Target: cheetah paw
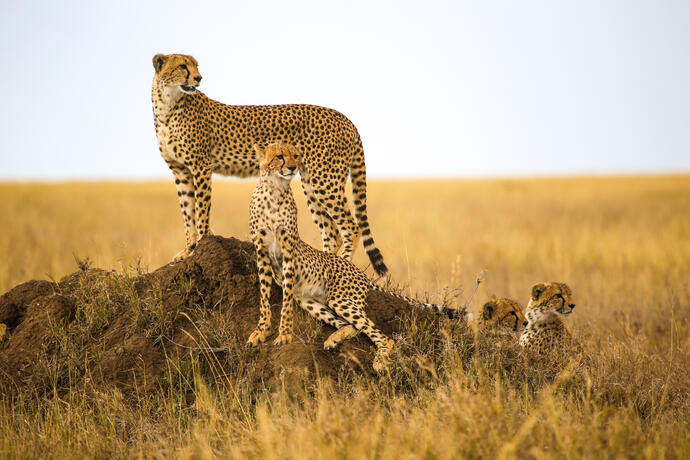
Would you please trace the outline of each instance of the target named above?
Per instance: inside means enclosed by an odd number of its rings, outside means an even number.
[[[279,334],[277,338],[274,341],[274,345],[279,346],[288,344],[292,342],[292,334]]]
[[[385,343],[385,344],[378,348],[373,363],[373,367],[376,372],[379,373],[388,368],[390,361],[389,357],[391,353],[394,343],[393,339],[389,339]]]
[[[357,329],[352,325],[348,325],[339,329],[333,333],[328,337],[324,343],[324,349],[329,350],[333,349],[340,345],[343,341],[349,338],[356,336],[358,333]]]
[[[178,262],[183,260],[187,258],[192,255],[193,252],[194,251],[188,248],[185,248],[185,249],[179,252],[174,256],[173,261],[174,262]]]
[[[247,342],[247,345],[254,347],[261,343],[265,341],[268,335],[268,332],[260,331],[262,330],[256,329],[250,336]]]
[[[390,363],[388,356],[384,356],[378,355],[374,358],[373,364],[373,368],[375,372],[380,373],[387,369]]]

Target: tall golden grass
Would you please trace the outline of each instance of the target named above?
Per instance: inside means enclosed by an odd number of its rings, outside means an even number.
[[[194,407],[185,407],[183,395],[171,393],[154,401],[144,394],[137,405],[127,404],[117,392],[72,391],[69,401],[55,396],[20,408],[4,398],[0,402],[0,455],[7,457],[153,457],[208,458],[216,456],[239,458],[417,458],[498,457],[569,458],[592,457],[689,458],[690,449],[690,176],[369,182],[369,216],[374,236],[395,281],[411,291],[438,301],[445,291],[465,287],[462,299],[469,298],[478,273],[485,268],[489,274],[468,306],[476,312],[489,295],[508,296],[526,304],[531,284],[541,281],[566,281],[573,289],[577,306],[567,325],[587,350],[587,367],[568,366],[554,379],[540,379],[539,371],[524,364],[505,378],[486,356],[476,356],[471,367],[455,365],[457,353],[449,349],[435,361],[422,385],[401,390],[394,376],[335,385],[325,381],[301,395],[275,393],[256,400],[236,398],[196,378]],[[0,213],[4,222],[0,236],[0,293],[29,278],[58,278],[76,269],[75,258],[89,257],[95,266],[115,269],[138,262],[153,269],[167,262],[183,247],[183,230],[172,182],[145,183],[0,184]],[[248,202],[255,183],[214,180],[212,227],[217,234],[247,238]],[[302,237],[319,247],[319,237],[305,207],[300,188],[296,184]],[[355,263],[364,268],[368,262],[359,249]]]

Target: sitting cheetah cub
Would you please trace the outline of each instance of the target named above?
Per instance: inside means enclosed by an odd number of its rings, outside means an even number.
[[[557,282],[535,284],[532,288],[531,298],[528,304],[526,314],[528,323],[519,340],[520,345],[525,349],[541,355],[546,354],[555,349],[570,345],[572,341],[572,336],[566,328],[562,318],[571,314],[575,306],[572,297],[572,291],[566,284]]]
[[[290,183],[298,171],[300,152],[293,146],[275,142],[263,149],[255,145],[260,167],[260,179],[255,189],[250,207],[250,237],[256,248],[261,298],[261,311],[258,326],[248,339],[248,344],[254,346],[266,340],[270,332],[271,314],[269,300],[272,276],[283,287],[283,303],[278,337],[274,341],[276,345],[291,343],[292,337],[293,305],[295,301],[312,316],[338,329],[323,343],[326,349],[334,348],[344,340],[362,331],[370,338],[378,350],[373,367],[378,372],[386,366],[394,341],[377,329],[365,313],[366,297],[371,289],[383,290],[368,279],[366,275],[348,260],[331,253],[317,250],[300,239],[297,224],[297,211]],[[460,314],[458,310],[419,302],[413,299],[394,294],[412,304],[431,309],[438,313],[454,317]]]

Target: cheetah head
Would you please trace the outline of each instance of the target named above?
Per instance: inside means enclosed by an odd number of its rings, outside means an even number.
[[[535,321],[541,318],[549,317],[553,315],[560,316],[566,316],[571,314],[575,306],[572,297],[572,291],[566,284],[558,282],[550,282],[548,283],[538,283],[533,286],[530,300],[527,307],[526,317],[530,321]]]
[[[298,171],[301,163],[301,153],[299,149],[293,145],[282,143],[273,143],[264,148],[255,144],[254,149],[256,153],[260,168],[260,174],[263,176],[270,176],[277,180],[287,184],[294,178]]]
[[[502,298],[494,298],[484,304],[480,320],[481,327],[485,329],[492,328],[517,332],[523,329],[527,324],[527,320],[523,314],[521,306],[516,302],[510,299]]]
[[[155,79],[162,85],[171,89],[187,94],[194,94],[202,78],[198,70],[198,63],[193,57],[188,55],[174,54],[167,55],[157,54],[153,58],[153,65],[156,71]]]

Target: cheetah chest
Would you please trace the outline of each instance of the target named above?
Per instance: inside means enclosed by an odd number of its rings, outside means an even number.
[[[267,247],[273,273],[277,282],[282,282],[282,262],[283,258],[281,245],[276,231],[272,231],[268,230],[266,237],[266,241],[268,242],[268,249]]]
[[[162,156],[166,161],[180,162],[179,154],[180,152],[176,138],[172,135],[170,127],[165,124],[159,122],[156,131],[159,145],[159,149]]]

